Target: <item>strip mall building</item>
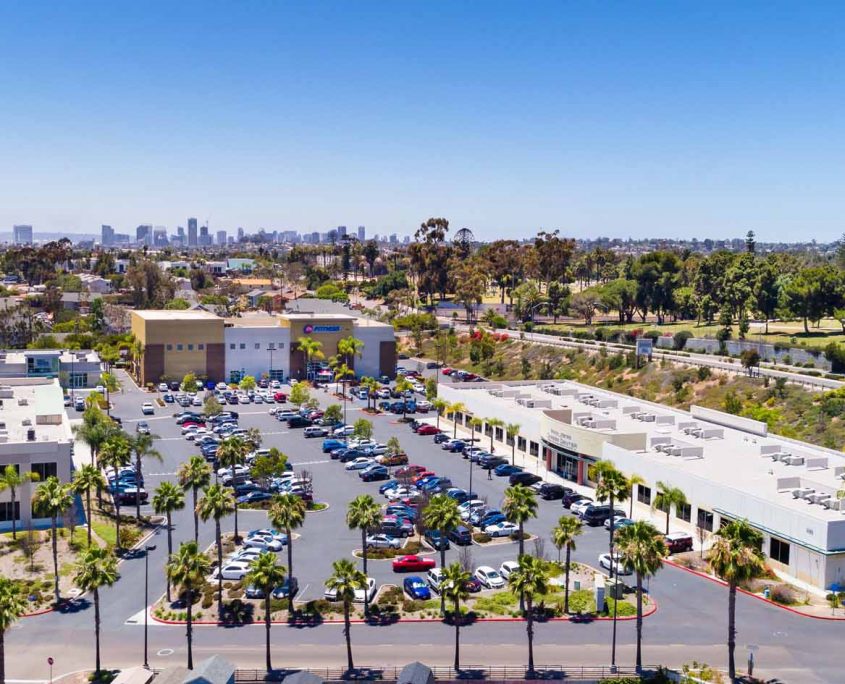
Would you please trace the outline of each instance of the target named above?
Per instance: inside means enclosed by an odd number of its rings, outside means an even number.
[[[337,354],[337,345],[341,339],[352,336],[363,342],[362,354],[349,362],[358,376],[394,377],[396,364],[396,341],[392,326],[368,319],[342,314],[295,313],[276,315],[257,313],[231,318],[222,318],[206,311],[162,310],[141,310],[132,312],[131,331],[145,347],[140,371],[142,383],[157,383],[163,380],[180,380],[189,372],[216,382],[236,382],[246,375],[282,380],[307,377],[307,358],[298,348],[299,339],[307,337],[322,343],[321,351],[325,359]]]

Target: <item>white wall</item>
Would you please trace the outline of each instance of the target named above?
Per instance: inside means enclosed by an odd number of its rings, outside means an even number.
[[[224,329],[226,381],[232,371],[242,371],[259,379],[263,373],[269,372],[271,359],[269,348],[271,342],[276,348],[272,355],[273,370],[283,370],[286,378],[290,373],[290,329],[282,327],[243,327],[233,326]]]
[[[394,341],[394,329],[389,326],[363,326],[353,325],[353,335],[364,343],[361,357],[354,360],[354,368],[358,377],[369,376],[378,378],[380,374],[380,342],[385,341]]]

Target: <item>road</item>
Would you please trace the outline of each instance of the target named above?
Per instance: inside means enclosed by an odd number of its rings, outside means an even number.
[[[377,483],[366,484],[321,453],[319,439],[307,440],[268,415],[268,405],[238,406],[242,425],[259,427],[266,438],[263,446],[277,446],[290,456],[296,470],[306,469],[313,473],[316,499],[329,502],[329,510],[309,514],[294,547],[294,568],[305,599],[319,597],[333,560],[348,555],[359,545],[359,533],[347,529],[344,521],[346,502],[361,492],[377,493]],[[660,610],[644,622],[644,661],[678,666],[693,659],[719,666],[726,662],[727,591],[721,586],[667,565],[649,584]],[[838,653],[845,624],[803,618],[745,596],[738,597],[739,662],[744,662],[747,644],[758,644],[757,671],[786,681],[829,682],[841,679],[840,667],[831,654]],[[56,675],[93,666],[93,609],[83,601],[76,611],[25,618],[6,635],[7,677],[22,680],[45,680],[48,675],[46,657],[54,656]],[[139,615],[143,610],[144,560],[142,556],[122,561],[120,582],[102,590],[104,666],[131,667],[142,662],[143,632]],[[402,664],[415,659],[442,665],[451,664],[453,629],[440,623],[399,624],[388,627],[354,625],[351,634],[358,664]],[[598,621],[588,624],[553,622],[536,627],[537,663],[603,665],[610,663],[610,623]],[[334,624],[308,628],[277,625],[271,632],[276,666],[342,665],[345,658],[341,628]],[[478,623],[463,630],[463,656],[465,663],[520,664],[526,660],[523,623]],[[380,442],[397,435],[413,463],[419,463],[451,477],[457,486],[467,486],[469,462],[439,449],[429,437],[417,437],[393,416],[378,416],[373,422]],[[196,658],[220,652],[242,667],[263,666],[263,627],[224,628],[211,626],[198,628],[195,635]],[[144,466],[149,491],[164,479],[174,480],[177,467],[194,451],[190,443],[182,439],[168,407],[149,420],[164,459]],[[151,666],[157,667],[185,663],[184,627],[152,624],[149,629]],[[151,397],[124,379],[125,391],[114,396],[115,411],[129,431],[141,417],[140,404]],[[547,554],[556,553],[548,540],[549,531],[564,512],[559,502],[541,502],[538,518],[527,523],[526,530],[544,538]],[[595,565],[597,555],[607,549],[607,531],[590,527],[579,540],[574,560]],[[159,528],[152,541],[158,547],[150,555],[150,596],[163,594],[166,533]],[[474,565],[497,565],[516,556],[516,544],[492,547],[471,547]],[[480,470],[473,475],[473,489],[492,503],[501,501],[505,485],[500,478],[488,481]],[[633,658],[634,622],[619,622],[619,663],[630,664]],[[175,544],[192,536],[192,518],[188,508],[173,515]],[[397,581],[388,562],[371,562],[371,573],[380,584]],[[241,529],[263,526],[267,521],[264,512],[242,512]],[[201,526],[201,545],[213,542],[213,525]],[[360,415],[361,401],[350,403],[350,422]],[[454,548],[447,553],[447,563],[457,557]],[[318,392],[322,404],[330,403],[328,395]],[[231,517],[223,526],[231,531]]]

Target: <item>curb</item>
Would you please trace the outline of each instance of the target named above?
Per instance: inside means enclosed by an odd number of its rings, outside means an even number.
[[[808,614],[786,605],[781,604],[754,593],[742,588],[737,587],[737,592],[763,602],[771,606],[791,613],[804,618],[829,621],[845,621],[845,616],[840,617]],[[684,566],[664,558],[663,562],[668,565],[725,587],[727,587],[727,583],[719,578]]]

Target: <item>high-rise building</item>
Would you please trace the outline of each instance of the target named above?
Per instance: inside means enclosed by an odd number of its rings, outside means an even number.
[[[188,218],[188,246],[197,246],[197,218]]]
[[[156,226],[153,232],[153,245],[157,247],[164,247],[168,245],[167,229],[163,226]]]
[[[182,243],[184,244],[186,239],[185,228],[181,226],[177,226],[177,236]]]
[[[398,237],[396,233],[394,233],[389,236],[389,244],[393,245],[398,244]]]
[[[102,224],[101,229],[101,246],[112,246],[114,243],[114,236],[115,234],[113,228],[109,225]]]
[[[33,230],[31,225],[22,225],[13,225],[13,238],[14,244],[21,245],[32,244],[33,240]]]
[[[227,241],[227,234],[225,230],[217,230],[217,244],[222,246],[226,245]]]
[[[336,230],[338,240],[342,240],[347,234],[347,228],[344,224],[344,226],[338,226]]]
[[[239,242],[243,241],[244,237],[244,229],[240,226],[237,230],[237,241]]]
[[[153,226],[149,224],[143,224],[136,227],[136,243],[140,245],[145,245],[149,246],[152,244],[153,234]]]
[[[200,232],[198,242],[200,246],[210,246],[209,231],[207,224],[200,227]]]
[[[359,225],[357,229],[358,240],[361,242],[364,242],[366,238],[366,230],[364,225]]]

